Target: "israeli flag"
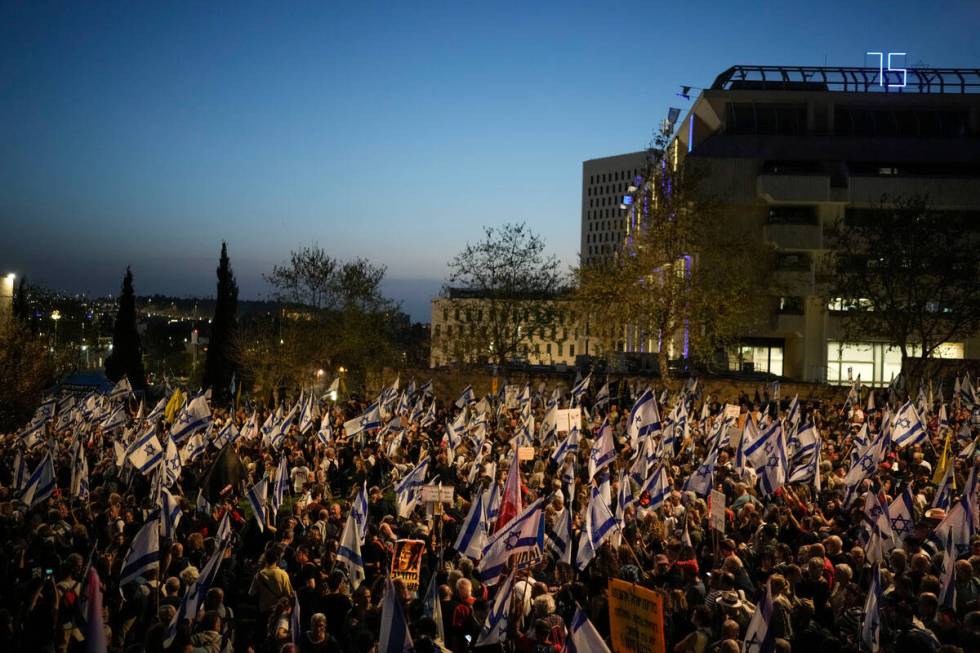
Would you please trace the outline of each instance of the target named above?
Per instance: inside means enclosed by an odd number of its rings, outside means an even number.
[[[581,402],[581,398],[589,388],[591,383],[591,372],[586,377],[574,385],[574,386],[571,390],[571,398],[573,407],[577,405]]]
[[[133,394],[133,390],[127,376],[123,376],[114,386],[109,395],[110,400],[126,400]]]
[[[165,473],[164,484],[167,486],[171,486],[178,481],[182,471],[182,465],[179,451],[172,439],[168,439],[165,447],[163,464],[163,468]]]
[[[369,502],[366,485],[366,481],[364,481],[361,488],[355,497],[351,509],[351,513],[357,525],[360,538],[360,544],[364,544],[367,535]]]
[[[352,589],[356,590],[365,577],[365,573],[360,546],[362,535],[352,512],[347,518],[338,549],[336,553],[336,564],[343,566],[346,570]]]
[[[465,406],[476,402],[475,392],[470,384],[464,389],[459,397],[455,402],[455,406],[458,408],[462,408]]]
[[[864,618],[862,624],[861,639],[869,651],[876,653],[880,650],[880,632],[881,620],[879,604],[882,593],[882,588],[880,578],[880,566],[876,563],[872,569],[872,579],[870,589],[864,605]]]
[[[168,399],[166,396],[158,402],[146,417],[145,421],[150,424],[155,424],[164,416]]]
[[[259,432],[258,415],[257,411],[253,411],[250,417],[247,419],[240,432],[240,437],[244,438],[247,440],[251,440],[258,436]]]
[[[436,401],[433,399],[428,409],[422,418],[419,424],[423,429],[437,422],[436,413]]]
[[[631,449],[639,449],[639,441],[642,437],[655,434],[661,430],[661,424],[655,396],[648,387],[636,402],[631,410],[626,431],[629,438]]]
[[[222,562],[227,547],[226,543],[221,543],[216,549],[201,572],[195,584],[186,592],[179,608],[163,633],[163,645],[165,649],[171,646],[178,632],[178,626],[187,620],[195,620],[198,609],[215,578]]]
[[[778,428],[775,436],[774,445],[767,458],[764,467],[759,471],[761,491],[767,496],[772,496],[776,490],[785,484],[788,471],[788,464],[785,446],[785,441],[782,429]]]
[[[850,468],[844,480],[846,491],[843,505],[848,506],[855,497],[857,489],[864,480],[871,477],[877,470],[878,466],[884,458],[890,439],[887,432],[883,432],[865,451]]]
[[[500,495],[499,486],[496,480],[496,466],[494,462],[493,467],[493,472],[490,476],[491,480],[489,488],[484,492],[483,497],[487,523],[495,523],[499,515],[499,511],[502,498]]]
[[[320,427],[317,432],[317,437],[324,447],[329,446],[331,442],[334,438],[333,433],[333,428],[331,424],[331,416],[329,412],[325,412],[321,420]]]
[[[404,614],[399,596],[390,577],[386,577],[384,595],[382,604],[381,625],[377,653],[413,653],[414,645],[409,630],[408,623]]]
[[[684,491],[690,491],[700,496],[704,497],[708,495],[713,487],[714,470],[718,459],[719,450],[715,449],[705,458],[693,474],[688,477],[683,487]]]
[[[267,519],[266,505],[268,496],[268,477],[264,476],[260,481],[247,491],[246,497],[252,510],[261,532],[264,532]]]
[[[159,540],[160,520],[152,519],[144,524],[133,540],[121,570],[119,585],[124,585],[134,580],[147,571],[159,568],[160,555]]]
[[[936,491],[931,507],[944,509],[944,511],[949,509],[952,498],[953,472],[953,466],[951,458],[947,463],[945,473],[942,482]]]
[[[156,435],[154,429],[150,429],[147,433],[142,436],[129,447],[128,461],[145,476],[148,475],[163,461],[164,449]]]
[[[568,454],[574,454],[578,452],[581,438],[581,434],[577,426],[572,426],[568,434],[562,443],[556,448],[551,457],[551,461],[557,466],[561,466]]]
[[[599,436],[596,440],[592,448],[589,460],[589,480],[594,479],[598,471],[609,465],[616,458],[616,453],[612,433],[612,429],[608,423],[608,419],[605,419],[602,424]]]
[[[571,565],[572,542],[574,514],[569,501],[565,508],[556,516],[553,528],[546,527],[545,534],[545,543],[547,548],[555,553],[558,562],[564,562]]]
[[[289,477],[287,469],[287,460],[285,456],[282,456],[278,465],[274,476],[272,480],[272,494],[270,504],[270,511],[271,519],[275,522],[279,509],[283,503],[288,485]]]
[[[562,653],[610,653],[610,650],[601,636],[580,606],[577,606],[569,628],[569,634]]]
[[[748,625],[745,636],[743,653],[759,653],[770,650],[772,643],[772,639],[769,635],[769,626],[773,611],[773,601],[771,583],[766,583],[766,596],[758,605]]]
[[[100,425],[101,430],[105,433],[109,433],[125,426],[129,418],[125,405],[120,405],[107,416]]]
[[[30,508],[34,508],[52,495],[56,487],[56,480],[54,464],[51,455],[47,453],[28,478],[25,484],[24,489],[20,497],[20,501]]]
[[[901,541],[906,537],[912,534],[915,522],[914,517],[914,501],[911,489],[911,486],[907,486],[904,492],[893,500],[888,509],[888,517],[893,535]]]
[[[158,497],[158,505],[160,509],[160,536],[169,539],[173,538],[182,516],[179,500],[173,496],[169,490],[161,486]]]
[[[899,449],[922,442],[926,436],[926,432],[916,410],[911,401],[907,401],[896,413],[892,422],[892,442]]]
[[[609,404],[611,397],[610,384],[608,380],[600,389],[597,393],[593,405],[597,408]]]
[[[511,604],[513,596],[514,572],[512,571],[503,584],[499,587],[494,599],[493,605],[488,613],[484,624],[474,645],[477,648],[502,642],[507,636],[511,610]]]
[[[85,499],[89,494],[89,472],[87,459],[83,447],[80,442],[75,445],[75,452],[73,457],[71,487],[71,495],[80,499]]]
[[[424,483],[430,459],[427,455],[415,468],[399,481],[395,488],[396,496],[396,504],[399,517],[406,518],[411,514],[415,507],[421,487]]]
[[[648,492],[649,500],[648,510],[655,510],[662,506],[672,489],[668,482],[668,478],[666,468],[664,464],[660,464],[656,468],[650,478],[646,480],[640,489],[640,493]]]
[[[269,442],[272,447],[277,450],[281,447],[288,433],[296,418],[299,408],[299,403],[297,403],[271,433],[269,437]]]
[[[351,437],[363,431],[380,428],[382,422],[380,410],[377,404],[372,404],[365,413],[355,418],[344,423],[344,429],[347,436]]]
[[[207,449],[207,441],[204,433],[198,432],[191,436],[187,441],[183,449],[179,450],[180,456],[180,461],[182,465],[187,465],[192,462],[202,453]],[[171,437],[170,442],[174,442]]]
[[[611,514],[598,489],[593,487],[591,498],[586,512],[585,521],[580,537],[576,562],[577,568],[582,571],[595,556],[599,548],[613,533],[618,527],[615,517]]]
[[[198,395],[184,406],[171,429],[171,438],[179,445],[196,432],[206,429],[211,423],[212,419],[211,410],[204,395]]]
[[[463,555],[474,560],[479,560],[487,543],[487,529],[486,516],[483,509],[483,494],[477,491],[476,498],[470,506],[470,511],[467,513],[453,547]]]
[[[477,568],[482,582],[487,585],[493,585],[498,582],[506,569],[512,555],[521,552],[543,548],[544,533],[543,510],[543,498],[539,498],[531,504],[490,538]]]
[[[972,511],[970,498],[962,495],[946,515],[942,522],[934,530],[934,534],[940,541],[945,542],[949,539],[954,548],[957,558],[968,554],[970,550],[970,541],[975,531],[975,516]]]
[[[232,444],[237,441],[240,436],[240,432],[234,424],[233,420],[229,418],[222,428],[221,428],[216,437],[212,440],[212,444],[219,450],[228,444]]]
[[[303,404],[299,419],[299,432],[304,435],[313,425],[315,421],[315,413],[312,392]]]

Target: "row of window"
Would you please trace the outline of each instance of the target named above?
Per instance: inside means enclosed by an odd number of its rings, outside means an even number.
[[[593,200],[589,200],[589,204],[590,208],[593,208],[605,206],[619,206],[622,202],[622,195],[618,195],[615,197],[601,197]]]
[[[599,209],[587,211],[587,218],[591,220],[594,219],[613,218],[622,216],[622,210],[617,208],[612,209]]]
[[[608,220],[606,221],[592,221],[588,222],[589,232],[596,232],[612,230],[621,228],[623,224],[621,220]]]
[[[590,176],[590,185],[598,184],[602,184],[619,181],[631,181],[639,175],[639,169],[628,169],[618,171]]]
[[[610,245],[589,245],[588,251],[590,256],[601,255],[608,255],[614,253],[614,248]]]
[[[605,233],[587,234],[587,243],[614,242],[618,242],[622,240],[622,235],[617,233],[603,232]]]

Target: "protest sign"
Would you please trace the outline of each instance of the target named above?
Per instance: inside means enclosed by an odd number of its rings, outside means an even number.
[[[401,579],[405,584],[408,591],[418,592],[420,581],[420,572],[422,560],[425,550],[425,542],[421,540],[397,540],[392,558],[391,575],[392,579]]]
[[[726,515],[726,498],[724,493],[716,490],[712,490],[710,496],[710,507],[709,524],[711,528],[721,533],[725,533]]]
[[[608,600],[609,605],[611,649],[617,653],[665,653],[664,625],[663,597],[656,592],[619,579],[611,579],[609,583]]]

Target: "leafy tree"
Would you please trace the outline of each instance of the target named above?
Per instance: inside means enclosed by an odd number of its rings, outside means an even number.
[[[364,259],[359,258],[346,262],[331,257],[320,247],[313,245],[291,252],[290,262],[285,265],[275,265],[271,274],[265,276],[266,281],[275,288],[277,297],[280,301],[317,310],[335,310],[355,307],[364,310],[377,310],[386,307],[388,301],[380,294],[380,284],[386,272],[385,266],[376,266]]]
[[[555,326],[558,310],[555,300],[566,287],[557,257],[545,254],[545,241],[523,223],[510,223],[497,227],[484,227],[483,239],[475,243],[468,243],[449,263],[449,282],[444,289],[444,295],[451,296],[462,290],[477,301],[471,310],[483,317],[473,324],[472,330],[438,337],[435,345],[454,356],[458,362],[476,362],[489,361],[499,365],[525,353],[532,338]]]
[[[112,353],[105,359],[105,372],[108,379],[115,382],[126,376],[134,389],[144,388],[146,384],[142,356],[142,348],[137,327],[137,315],[133,282],[133,276],[128,266],[122,286],[113,334]]]
[[[217,272],[217,292],[213,319],[211,325],[210,337],[204,371],[203,386],[212,388],[215,401],[227,400],[232,379],[238,370],[237,333],[238,326],[237,317],[238,289],[227,252],[226,243],[223,242]]]
[[[368,377],[386,366],[399,364],[399,356],[390,336],[390,323],[398,314],[395,306],[381,294],[380,285],[386,269],[361,258],[346,262],[332,258],[321,248],[313,246],[292,252],[288,264],[275,266],[267,278],[281,304],[276,314],[258,316],[250,320],[240,339],[240,347],[243,363],[255,385],[263,393],[272,393],[275,397],[280,391],[311,386],[319,369],[335,371],[340,365],[348,369],[347,382],[351,388],[361,387]]]
[[[670,378],[669,358],[683,355],[709,365],[720,351],[768,315],[770,302],[759,290],[764,287],[771,254],[747,225],[741,225],[723,215],[719,205],[703,189],[704,171],[691,159],[675,169],[658,151],[653,151],[643,176],[644,181],[633,196],[627,240],[614,257],[574,270],[577,283],[576,298],[580,314],[589,321],[590,329],[611,327],[625,340],[652,344],[657,351],[661,377]]]
[[[56,380],[56,367],[54,359],[44,341],[34,336],[25,324],[9,315],[0,315],[0,376],[4,381],[0,385],[0,433],[6,433],[23,426],[31,416],[39,403],[46,388],[50,387]]]
[[[881,197],[877,205],[866,209],[850,210],[831,235],[830,242],[828,300],[841,303],[845,338],[853,341],[866,339],[869,335],[883,338],[901,351],[906,380],[915,383],[925,372],[928,360],[942,343],[958,338],[968,337],[980,331],[980,267],[977,263],[978,234],[975,214],[959,211],[940,211],[932,207],[927,196]]]

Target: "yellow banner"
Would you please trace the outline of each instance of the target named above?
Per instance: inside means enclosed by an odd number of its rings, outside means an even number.
[[[610,618],[611,641],[613,653],[665,653],[663,596],[659,593],[621,580],[611,578],[608,589],[608,598]]]

